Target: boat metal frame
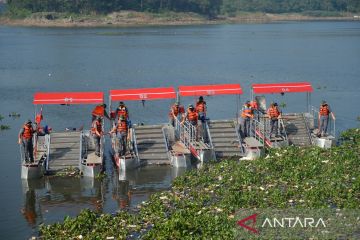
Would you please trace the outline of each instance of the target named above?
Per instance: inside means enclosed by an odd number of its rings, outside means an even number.
[[[251,98],[253,102],[255,99],[255,94],[271,94],[278,93],[283,95],[285,93],[297,93],[306,92],[306,109],[310,114],[311,104],[311,92],[313,92],[312,85],[308,82],[289,82],[287,83],[270,83],[256,84],[252,84],[251,91]],[[275,145],[271,143],[270,139],[270,135],[268,130],[270,127],[270,120],[265,118],[263,114],[258,111],[259,117],[264,119],[264,124],[258,120],[254,119],[251,120],[251,126],[254,127],[253,134],[254,132],[254,137],[264,143],[269,147],[277,147],[288,146],[289,142],[284,123],[282,118],[279,118],[278,125],[278,131],[282,130],[283,142]],[[310,143],[312,139],[308,125],[306,124],[308,135],[310,139]]]
[[[85,104],[89,105],[94,104],[104,104],[104,96],[102,92],[38,92],[34,94],[33,104],[35,105],[35,120],[37,115],[37,105],[41,105],[41,110],[40,114],[42,114],[43,105],[58,105],[56,104],[64,105]],[[83,153],[83,140],[85,135],[85,131],[81,129],[80,134],[80,146],[79,163],[78,167],[82,174],[87,177],[95,177],[98,171],[93,170],[94,166],[87,166],[87,164],[84,164]],[[45,172],[49,172],[49,167],[51,155],[50,151],[51,137],[51,132],[47,138],[48,147],[45,162]],[[103,157],[104,157],[103,151],[105,143],[105,139],[102,135],[100,143],[100,156],[103,162]],[[104,119],[102,119],[102,128],[104,132]],[[103,163],[100,165],[100,171],[104,170],[103,169]],[[85,150],[87,154],[87,145]],[[91,137],[89,132],[89,138]]]

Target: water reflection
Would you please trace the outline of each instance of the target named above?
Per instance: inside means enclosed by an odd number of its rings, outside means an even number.
[[[36,227],[38,223],[42,222],[42,217],[40,209],[40,205],[36,205],[36,189],[39,189],[44,188],[44,182],[42,181],[30,180],[26,180],[22,179],[22,185],[24,197],[24,204],[22,208],[21,207],[21,212],[28,224],[32,227]]]
[[[119,209],[124,209],[128,207],[129,207],[131,199],[131,192],[129,186],[129,181],[125,180],[120,180],[122,181],[116,181],[112,192],[112,199],[116,201]]]
[[[135,170],[126,171],[123,176],[124,180],[119,180],[119,172],[113,169],[106,178],[101,180],[97,179],[81,177],[71,177],[47,176],[41,179],[26,180],[22,180],[22,185],[24,197],[24,203],[21,207],[21,212],[28,225],[34,228],[42,223],[49,224],[61,221],[67,216],[75,216],[83,209],[87,208],[99,213],[108,212],[113,213],[120,210],[126,210],[135,207],[140,203],[147,200],[152,193],[170,188],[171,182],[174,178],[184,173],[188,169],[184,168],[176,168],[169,166],[146,166]]]
[[[143,167],[137,169],[117,172],[112,178],[113,184],[113,189],[112,193],[113,199],[117,201],[118,205],[118,209],[122,209],[134,207],[143,201],[147,200],[152,193],[163,190],[169,189],[171,184],[171,180],[183,174],[188,168],[177,168],[169,166],[150,166],[152,165]]]
[[[99,213],[103,213],[104,199],[104,182],[96,179],[88,178],[62,177],[52,177],[54,176],[33,180],[22,180],[22,184],[24,197],[24,204],[21,209],[22,214],[30,226],[34,227],[44,222],[48,223],[61,220],[68,215],[73,216],[79,213],[81,209],[89,208]]]

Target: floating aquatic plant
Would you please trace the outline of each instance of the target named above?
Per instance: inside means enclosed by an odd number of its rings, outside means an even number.
[[[121,212],[115,215],[105,214],[98,215],[90,210],[84,210],[77,218],[65,218],[64,222],[40,227],[41,237],[45,239],[79,239],[79,235],[83,239],[129,239],[133,238],[156,239],[234,239],[236,232],[236,221],[235,212],[241,208],[297,208],[301,209],[318,208],[335,208],[356,209],[360,204],[360,140],[360,129],[350,129],[342,134],[342,145],[327,149],[315,147],[302,148],[298,147],[289,147],[281,149],[271,149],[266,157],[253,161],[223,160],[219,162],[207,164],[200,170],[193,170],[175,179],[170,190],[157,193],[152,195],[149,200],[138,205],[133,213]]]

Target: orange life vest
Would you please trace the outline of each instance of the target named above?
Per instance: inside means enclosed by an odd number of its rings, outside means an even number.
[[[126,107],[125,106],[123,107],[118,107],[117,112],[118,117],[123,116],[124,116],[125,119],[129,118],[128,117],[128,111]]]
[[[43,115],[41,114],[37,114],[35,120],[35,122],[39,125],[43,119]]]
[[[252,107],[252,108],[257,110],[258,109],[258,105],[256,101],[251,101],[250,103],[250,107]]]
[[[24,131],[22,135],[22,138],[25,139],[29,140],[30,139],[33,137],[34,129],[33,130],[32,126],[29,126],[25,124],[23,127],[24,129]]]
[[[198,119],[198,113],[196,111],[192,111],[189,109],[188,108],[187,115],[187,119],[192,122],[193,121],[197,121]]]
[[[96,133],[96,129],[99,133],[102,133],[102,123],[100,121],[96,120],[95,120],[92,126],[91,131],[94,135]]]
[[[183,106],[178,105],[177,107],[177,105],[173,105],[171,108],[170,112],[169,113],[169,117],[172,118],[173,118],[172,111],[176,117],[177,117],[179,113],[184,113],[184,109]]]
[[[280,114],[280,113],[277,107],[270,107],[268,110],[268,115],[272,118],[277,118]]]
[[[117,131],[120,132],[127,132],[128,128],[127,126],[127,122],[125,121],[120,121],[119,123],[118,121],[117,127]]]
[[[105,110],[104,106],[100,105],[97,105],[99,106],[96,106],[92,112],[92,115],[97,116],[99,116],[103,117],[104,115]]]
[[[253,109],[249,106],[244,105],[243,109],[241,114],[242,118],[253,118]]]
[[[323,105],[325,106],[321,105],[320,107],[320,111],[319,112],[321,116],[328,116],[330,112],[330,110],[328,106],[329,105]]]
[[[199,102],[199,100],[196,104],[196,112],[200,113],[201,112],[205,112],[206,110],[206,103],[205,101]]]

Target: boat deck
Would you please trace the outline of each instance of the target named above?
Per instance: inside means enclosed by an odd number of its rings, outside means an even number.
[[[184,144],[180,143],[182,142],[176,141],[178,142],[174,142],[176,143],[172,145],[172,150],[174,154],[190,154],[190,150],[185,147]]]
[[[58,171],[63,170],[69,168],[78,168],[80,161],[80,136],[81,132],[77,131],[70,131],[66,132],[51,132],[50,148],[50,152],[48,170],[51,171]]]
[[[87,157],[86,163],[89,164],[102,164],[102,160],[101,157],[100,157],[96,155],[95,156],[95,152],[92,152],[88,154]]]

